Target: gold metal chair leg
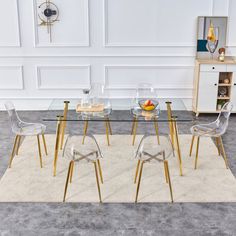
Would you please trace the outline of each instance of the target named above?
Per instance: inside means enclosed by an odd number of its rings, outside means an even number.
[[[172,204],[173,202],[173,195],[171,182],[169,170],[168,163],[167,159],[166,161],[165,159],[164,163],[167,174],[168,182],[170,191],[171,199]]]
[[[198,158],[199,146],[200,138],[198,135],[197,139],[197,143],[196,152],[195,163],[195,167],[193,168],[197,169],[197,164]]]
[[[178,156],[179,163],[180,175],[181,176],[183,176],[182,163],[181,153],[180,148],[178,136],[178,131],[177,124],[176,119],[177,121],[177,117],[172,117],[172,119],[174,130],[175,140],[176,144],[176,148]]]
[[[171,102],[166,102],[167,108],[167,114],[169,126],[169,127],[171,142],[174,149],[175,144],[174,135],[174,126],[172,120],[172,115]]]
[[[132,136],[133,134],[135,124],[135,120],[137,119],[134,118],[132,123],[131,134]]]
[[[39,156],[40,160],[40,166],[42,169],[42,156],[40,143],[40,139],[39,135],[37,135],[38,147]]]
[[[65,185],[64,193],[63,202],[65,202],[66,196],[68,185],[69,180],[71,172],[72,162],[74,161],[71,161],[69,165],[67,176],[67,177]]]
[[[17,136],[16,134],[15,139],[12,151],[9,163],[9,168],[11,168],[12,163],[15,153],[18,140],[18,134]]]
[[[103,183],[103,178],[102,169],[100,164],[100,160],[98,159],[97,158],[97,163],[100,177],[101,181],[102,185]]]
[[[83,145],[84,143],[87,132],[88,126],[88,120],[85,121],[84,129],[84,133],[82,143]]]
[[[136,135],[137,128],[138,124],[138,120],[136,117],[134,122],[135,124],[134,125],[133,134],[133,138],[132,145],[134,146]]]
[[[112,131],[110,121],[108,117],[107,121],[109,129],[110,135],[112,135]]]
[[[61,126],[61,136],[60,145],[60,149],[62,150],[64,142],[65,131],[66,127],[68,108],[70,102],[68,101],[64,101],[64,105],[63,120]]]
[[[45,136],[46,135],[42,134],[42,138],[44,146],[45,154],[48,155],[47,147],[46,143]]]
[[[136,184],[136,182],[139,170],[140,162],[140,160],[138,160],[136,168],[135,176],[134,180],[134,184]]]
[[[53,172],[53,176],[56,176],[57,161],[58,157],[59,147],[60,139],[61,123],[61,118],[63,117],[59,116],[58,118],[57,127],[56,136],[56,140],[54,154]]]
[[[168,183],[168,176],[166,166],[164,161],[164,167],[165,175],[166,183]]]
[[[219,136],[219,141],[221,148],[222,152],[222,156],[223,156],[225,162],[226,168],[227,170],[229,168],[228,161],[225,151],[224,146],[222,140],[221,136],[220,138]]]
[[[159,132],[158,123],[157,119],[155,117],[154,123],[156,135],[157,136],[158,144],[160,144]]]
[[[142,161],[140,170],[138,182],[137,186],[136,193],[135,203],[137,203],[138,197],[140,186],[142,174],[143,169],[144,161]]]
[[[102,202],[101,197],[101,193],[99,181],[98,176],[98,174],[96,162],[94,162],[95,173],[97,185],[99,197],[100,203]]]
[[[109,134],[109,126],[107,121],[105,120],[106,136],[107,140],[108,147],[109,145],[110,147]]]
[[[193,155],[192,154],[192,151],[195,137],[193,134],[192,139],[190,149],[189,156]]]
[[[219,157],[221,153],[220,150],[219,137],[216,137],[215,139],[218,152]]]
[[[21,137],[22,136],[18,135],[18,139],[16,151],[16,155],[18,155],[21,141]]]
[[[74,168],[74,164],[75,166],[74,161],[72,161],[70,173],[70,183],[72,183],[73,174]]]

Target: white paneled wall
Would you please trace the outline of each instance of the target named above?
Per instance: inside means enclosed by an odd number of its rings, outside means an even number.
[[[82,89],[89,86],[92,81],[105,82],[107,87],[111,89],[110,96],[114,99],[131,97],[137,84],[144,81],[153,83],[160,97],[171,98],[183,98],[187,105],[191,105],[193,83],[197,16],[203,15],[210,16],[229,16],[228,43],[227,53],[236,57],[236,1],[232,0],[102,0],[52,0],[60,9],[59,21],[52,26],[52,42],[50,43],[46,28],[38,26],[37,7],[44,0],[0,0],[1,7],[0,12],[0,27],[1,31],[0,40],[0,108],[3,109],[3,102],[7,99],[13,100],[19,109],[46,109],[53,98],[76,98],[81,96]]]

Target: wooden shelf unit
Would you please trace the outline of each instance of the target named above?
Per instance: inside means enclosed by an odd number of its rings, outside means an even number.
[[[195,72],[192,109],[198,116],[201,113],[218,113],[220,109],[225,102],[231,101],[234,106],[233,112],[236,112],[236,62],[235,58],[230,57],[226,57],[225,61],[223,62],[216,60],[196,59],[195,66]]]

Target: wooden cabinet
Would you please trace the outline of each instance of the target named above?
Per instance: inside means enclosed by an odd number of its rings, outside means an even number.
[[[202,60],[198,59],[196,60],[195,69],[194,87],[193,96],[193,105],[192,103],[193,110],[197,115],[200,113],[217,113],[221,108],[225,102],[231,101],[234,105],[234,113],[236,110],[236,61],[232,58],[226,58],[225,62],[214,61],[210,60]]]

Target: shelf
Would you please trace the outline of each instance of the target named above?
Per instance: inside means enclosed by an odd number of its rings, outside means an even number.
[[[232,84],[229,84],[219,83],[218,86],[232,86]]]
[[[218,100],[229,100],[231,98],[227,96],[224,97],[217,97]]]

